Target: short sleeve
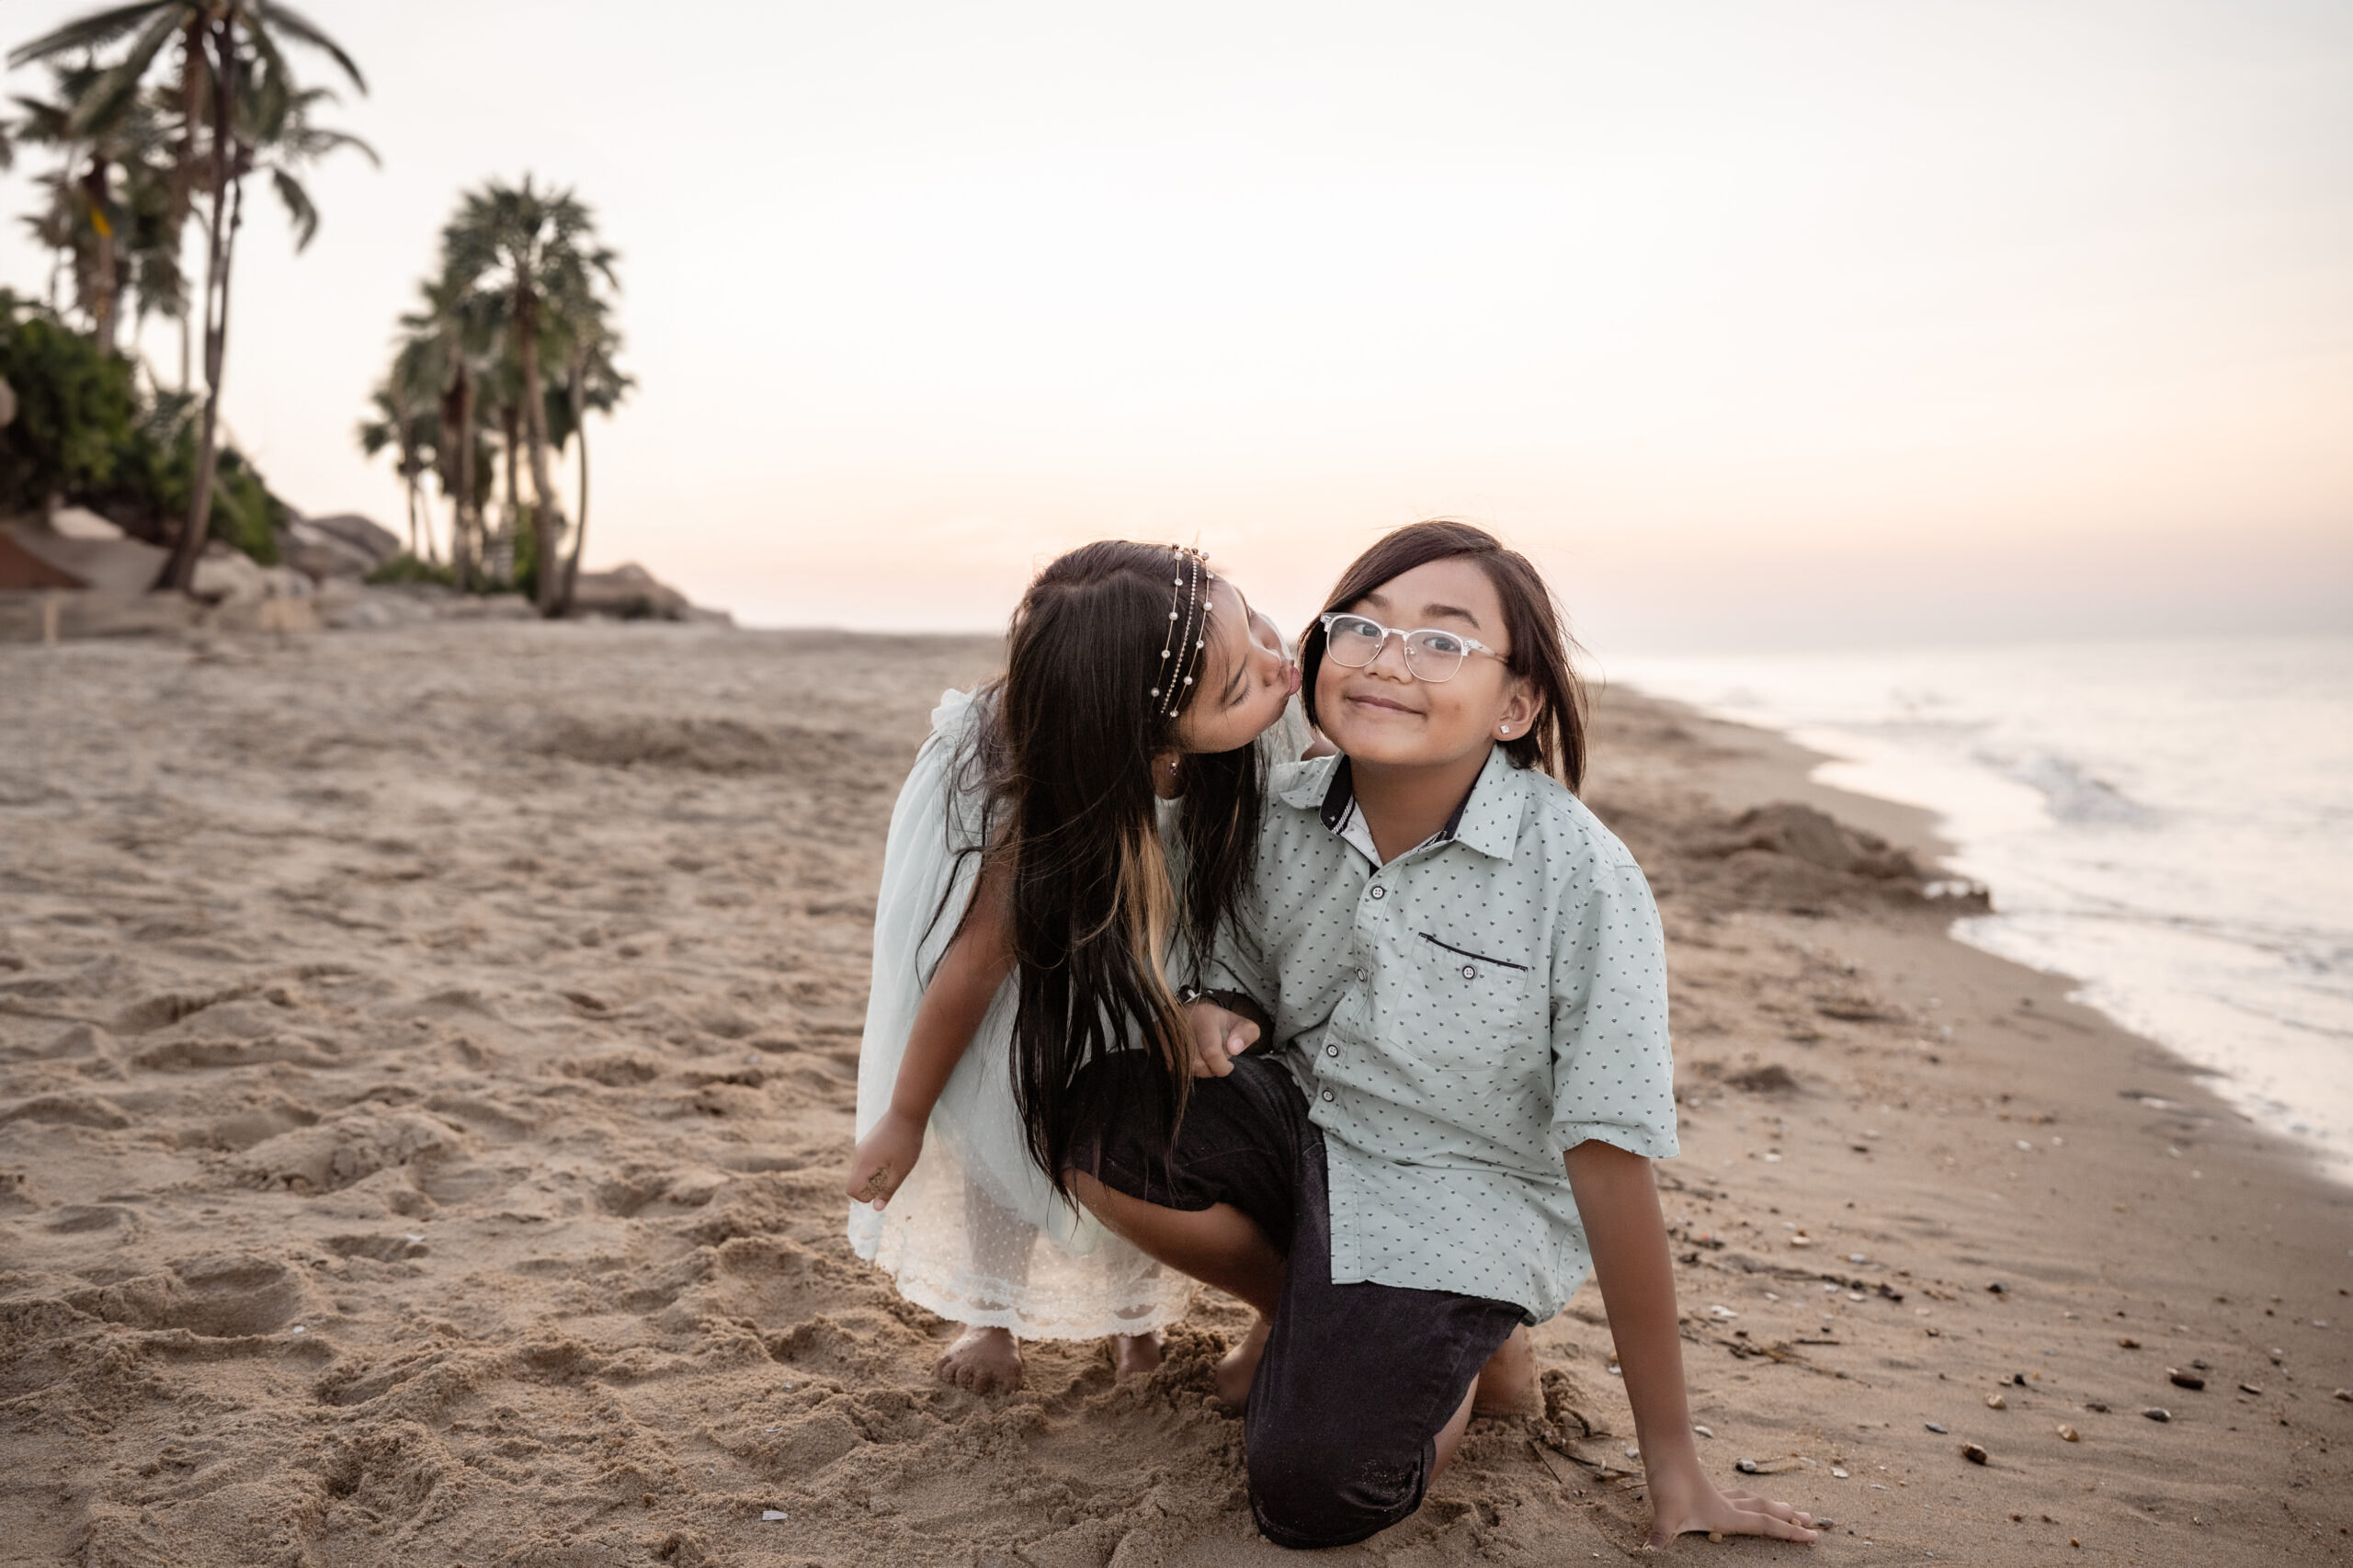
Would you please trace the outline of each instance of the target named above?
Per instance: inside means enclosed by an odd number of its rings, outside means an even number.
[[[1562,911],[1552,957],[1552,1143],[1557,1155],[1586,1141],[1598,1140],[1648,1158],[1672,1158],[1677,1148],[1663,931],[1648,883],[1630,858],[1610,858],[1568,883],[1564,893],[1577,906]]]

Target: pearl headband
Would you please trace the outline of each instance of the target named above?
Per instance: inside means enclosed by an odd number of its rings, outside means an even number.
[[[1171,559],[1176,571],[1167,641],[1160,653],[1163,670],[1162,684],[1150,688],[1161,718],[1173,717],[1181,704],[1184,690],[1194,684],[1194,676],[1186,672],[1205,647],[1208,607],[1207,585],[1216,579],[1207,569],[1204,554],[1193,546],[1171,545]]]

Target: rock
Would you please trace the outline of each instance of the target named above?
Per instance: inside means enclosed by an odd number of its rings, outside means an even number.
[[[1940,1435],[1949,1435],[1949,1428],[1940,1423],[1930,1421],[1925,1423],[1926,1430]]]
[[[598,616],[622,619],[710,620],[733,623],[725,613],[700,609],[691,604],[683,593],[658,581],[650,572],[636,563],[626,563],[606,572],[582,572],[575,584],[572,611],[574,616]]]
[[[2249,1395],[2259,1396],[2265,1392],[2261,1387],[2248,1383],[2243,1382],[2238,1387],[2239,1392]]]
[[[18,523],[5,529],[11,543],[26,554],[97,593],[124,597],[144,596],[159,575],[168,552],[154,545],[129,538],[103,539],[66,537],[40,528],[37,523]]]
[[[1965,1460],[1972,1463],[1982,1466],[1988,1463],[1988,1453],[1982,1446],[1975,1443],[1963,1443],[1961,1451]]]
[[[1999,1295],[2008,1293],[2009,1288],[2006,1282],[1995,1280],[1989,1283],[1986,1287],[1987,1292]]]
[[[1997,1410],[2006,1409],[2006,1400],[2000,1392],[1987,1394],[1984,1402],[1988,1408]]]
[[[50,531],[63,539],[87,540],[119,540],[128,537],[122,528],[98,514],[79,506],[60,506],[48,518]]]
[[[2169,1423],[2172,1418],[2169,1410],[2163,1407],[2147,1407],[2142,1413],[2145,1418],[2161,1423]]]
[[[2102,1414],[2111,1413],[2111,1407],[2104,1402],[2097,1401],[2086,1401],[2085,1407],[2087,1411]]]
[[[2353,1402],[2353,1390],[2339,1388],[2334,1391],[2333,1397],[2340,1401]]]
[[[2141,1342],[2136,1338],[2126,1336],[2118,1338],[2117,1344],[2120,1347],[2127,1349],[2137,1349],[2141,1347]]]
[[[2177,1369],[2167,1369],[2167,1374],[2170,1381],[2176,1386],[2189,1390],[2202,1390],[2205,1386],[2205,1379],[2196,1373]]]
[[[401,540],[386,528],[356,513],[313,518],[291,517],[279,535],[279,556],[314,583],[334,580],[357,582],[403,551]]]
[[[2073,1426],[2062,1423],[2056,1429],[2057,1434],[2063,1440],[2073,1443],[2080,1440],[2079,1433]]]

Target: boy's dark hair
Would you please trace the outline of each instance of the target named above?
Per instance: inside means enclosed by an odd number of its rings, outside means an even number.
[[[1515,766],[1540,768],[1575,791],[1582,784],[1587,753],[1585,688],[1570,659],[1573,648],[1559,605],[1540,574],[1528,560],[1481,528],[1450,519],[1432,519],[1399,528],[1375,542],[1343,571],[1321,613],[1348,610],[1367,596],[1404,573],[1438,560],[1470,558],[1484,572],[1502,602],[1510,653],[1506,667],[1528,680],[1543,701],[1542,711],[1527,733],[1502,743]],[[1309,719],[1314,722],[1316,684],[1326,644],[1321,615],[1301,638],[1302,698]]]

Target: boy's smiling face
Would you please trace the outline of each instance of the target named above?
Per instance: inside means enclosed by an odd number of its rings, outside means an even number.
[[[1352,669],[1326,656],[1319,664],[1314,696],[1318,725],[1338,749],[1358,763],[1397,767],[1442,767],[1484,752],[1493,742],[1525,733],[1540,706],[1526,681],[1506,667],[1510,650],[1501,598],[1484,570],[1469,558],[1432,561],[1392,579],[1345,608],[1402,631],[1434,628],[1463,634],[1492,649],[1496,656],[1472,653],[1449,679],[1435,683],[1415,678],[1407,665],[1401,639],[1390,637],[1370,665]]]

